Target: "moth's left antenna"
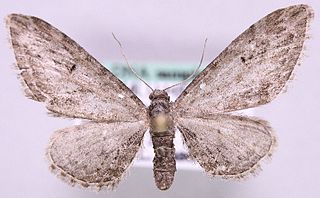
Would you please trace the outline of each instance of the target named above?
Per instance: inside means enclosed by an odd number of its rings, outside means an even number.
[[[122,55],[125,60],[127,65],[133,74],[139,79],[148,87],[152,90],[150,91],[153,91],[153,88],[144,81],[137,73],[129,63],[124,53],[122,46],[120,42],[116,37],[114,34],[115,33],[112,33],[113,37],[117,42],[120,48],[121,52]]]

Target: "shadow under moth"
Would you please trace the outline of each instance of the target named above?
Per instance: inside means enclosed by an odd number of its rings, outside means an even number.
[[[191,82],[176,100],[172,103],[166,91],[155,89],[150,94],[151,105],[147,108],[130,89],[74,41],[53,26],[38,18],[19,14],[8,15],[6,22],[9,30],[20,79],[27,97],[39,102],[43,102],[50,112],[61,117],[86,119],[90,122],[54,131],[46,152],[52,171],[70,184],[78,184],[84,187],[103,188],[112,188],[117,185],[133,160],[140,147],[145,132],[149,129],[155,153],[153,170],[156,185],[161,191],[170,188],[176,171],[175,152],[173,140],[177,129],[181,132],[191,158],[198,162],[203,169],[211,176],[220,176],[224,178],[241,178],[254,173],[263,159],[271,155],[277,141],[268,122],[257,118],[234,115],[229,112],[254,107],[268,103],[280,93],[291,76],[294,68],[299,62],[307,35],[308,26],[313,14],[312,9],[306,5],[294,5],[273,12],[252,25],[239,36]]]

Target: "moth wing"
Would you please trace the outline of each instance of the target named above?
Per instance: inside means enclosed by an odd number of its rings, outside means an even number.
[[[123,175],[133,160],[140,147],[143,136],[148,127],[147,123],[141,121],[136,122],[95,123],[93,122],[81,125],[74,126],[56,131],[51,138],[50,144],[47,149],[47,156],[51,165],[52,171],[71,184],[78,184],[87,187],[91,187],[99,189],[103,187],[112,188],[117,185]]]
[[[208,117],[198,118],[185,118],[181,117],[177,119],[177,127],[182,134],[184,141],[188,148],[190,156],[195,159],[206,172],[213,176],[221,176],[225,178],[241,178],[249,175],[255,171],[259,166],[260,161],[265,158],[272,155],[273,148],[275,147],[276,141],[271,128],[267,122],[259,119],[245,117],[225,114],[216,114]]]
[[[215,113],[228,112],[253,107],[267,103],[274,99],[280,92],[290,77],[295,66],[299,60],[307,35],[307,29],[310,21],[313,15],[310,7],[306,5],[297,5],[274,11],[251,26],[237,38],[212,62],[192,81],[177,99],[174,105],[174,109],[183,115],[198,116],[205,114],[209,115]]]
[[[117,78],[74,41],[54,27],[39,18],[17,14],[12,14],[7,17],[7,25],[10,31],[11,41],[17,62],[17,67],[20,73],[19,77],[24,86],[26,95],[35,101],[44,102],[48,110],[60,116],[89,119],[96,121],[135,121],[145,119],[146,113],[145,106],[136,95]]]

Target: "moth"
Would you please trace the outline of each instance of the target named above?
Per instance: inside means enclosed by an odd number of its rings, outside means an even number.
[[[153,90],[150,95],[151,104],[147,108],[130,89],[74,41],[53,26],[38,18],[19,14],[10,14],[6,21],[10,34],[20,79],[27,97],[39,102],[43,102],[48,110],[56,116],[86,119],[87,123],[58,130],[52,136],[46,153],[53,172],[71,184],[78,184],[84,187],[103,188],[112,188],[117,185],[135,157],[139,149],[145,132],[149,129],[152,139],[155,154],[153,171],[156,185],[161,191],[170,188],[176,171],[175,152],[173,140],[177,128],[181,133],[190,155],[210,176],[220,176],[224,178],[241,178],[254,173],[263,159],[271,156],[276,140],[269,122],[256,118],[231,114],[233,111],[250,108],[265,104],[274,99],[283,89],[300,59],[304,44],[308,36],[307,32],[313,13],[308,5],[294,5],[273,12],[252,25],[239,36],[191,82],[175,101],[171,102],[166,90]]]

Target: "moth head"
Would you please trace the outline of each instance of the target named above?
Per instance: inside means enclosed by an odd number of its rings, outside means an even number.
[[[161,90],[155,89],[155,91],[154,89],[150,95],[149,94],[149,98],[150,100],[159,99],[164,99],[168,101],[170,100],[170,98],[167,92],[163,90]]]

